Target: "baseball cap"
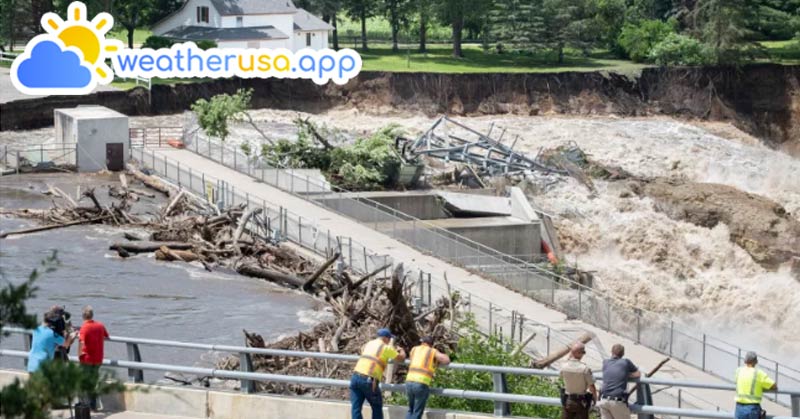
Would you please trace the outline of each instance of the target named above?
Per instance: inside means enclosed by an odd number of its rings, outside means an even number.
[[[382,328],[377,331],[377,336],[379,337],[383,337],[391,339],[396,337],[392,334],[389,329],[385,328]]]

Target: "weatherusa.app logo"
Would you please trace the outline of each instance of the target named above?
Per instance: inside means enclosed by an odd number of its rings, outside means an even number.
[[[45,13],[41,19],[41,25],[47,33],[35,37],[27,44],[24,52],[14,60],[11,69],[11,79],[14,86],[22,93],[34,95],[49,95],[58,94],[73,95],[90,93],[99,84],[109,84],[113,79],[113,73],[105,63],[107,53],[121,50],[123,46],[122,41],[105,39],[105,35],[113,26],[114,21],[109,13],[100,13],[92,20],[88,22],[86,6],[80,2],[74,2],[69,5],[67,20],[62,20],[56,13]]]
[[[306,49],[294,51],[284,48],[211,48],[204,51],[191,42],[173,44],[171,48],[154,49],[146,48],[126,49],[120,40],[105,39],[106,33],[113,27],[114,21],[110,14],[103,12],[88,21],[86,5],[77,1],[69,4],[67,20],[62,20],[56,13],[45,13],[40,22],[47,33],[35,37],[27,44],[24,52],[14,60],[11,69],[11,82],[22,93],[33,95],[77,95],[90,93],[98,84],[109,84],[116,77],[135,78],[226,78],[230,77],[253,78],[295,78],[309,79],[321,85],[332,81],[337,84],[344,84],[357,75],[362,67],[361,56],[355,51],[347,48],[336,51],[326,48],[320,50]],[[113,70],[105,63],[110,60]]]

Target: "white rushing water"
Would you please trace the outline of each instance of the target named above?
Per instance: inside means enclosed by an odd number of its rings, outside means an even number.
[[[626,184],[597,181],[598,197],[590,198],[586,188],[569,178],[536,198],[537,205],[557,216],[556,222],[570,263],[577,261],[581,268],[596,271],[598,288],[609,291],[623,302],[677,318],[715,336],[749,348],[756,348],[800,367],[797,355],[800,338],[795,332],[800,321],[800,282],[792,278],[786,268],[771,273],[756,264],[743,249],[730,241],[728,227],[724,224],[708,229],[673,220],[655,210],[649,198],[621,198]],[[621,167],[635,175],[653,177],[677,177],[692,181],[721,183],[770,198],[785,207],[795,218],[800,219],[800,161],[761,145],[757,140],[725,124],[709,127],[662,118],[586,118],[507,116],[456,117],[456,119],[486,133],[491,124],[508,129],[506,137],[520,135],[518,147],[533,154],[541,147],[555,147],[573,141],[598,162]],[[307,115],[292,111],[258,110],[251,112],[255,119],[274,126],[278,137],[287,136],[287,127],[298,114],[339,129],[362,135],[391,123],[406,127],[409,138],[427,129],[435,118],[418,115],[367,115],[354,110],[333,110],[320,115]],[[0,133],[0,143],[23,141],[27,138],[52,136],[52,128],[24,133]],[[132,126],[182,124],[182,115],[133,119]],[[258,134],[241,126],[235,130],[231,142],[258,141]],[[724,137],[711,133],[722,132]]]

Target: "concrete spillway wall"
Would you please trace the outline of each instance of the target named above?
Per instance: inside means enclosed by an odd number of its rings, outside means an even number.
[[[127,391],[123,394],[104,396],[101,401],[105,411],[127,411],[154,415],[175,416],[186,418],[214,419],[268,418],[303,419],[347,419],[351,418],[349,402],[317,399],[305,397],[295,397],[268,395],[251,395],[230,391],[222,391],[182,387],[127,384]],[[427,413],[426,419],[486,419],[494,417],[490,415],[461,412],[449,412],[432,410]],[[27,373],[0,369],[0,387],[10,384],[15,378],[26,379]],[[388,419],[404,419],[407,408],[400,406],[384,406],[384,417]],[[363,417],[371,417],[371,411],[368,405],[363,409]]]

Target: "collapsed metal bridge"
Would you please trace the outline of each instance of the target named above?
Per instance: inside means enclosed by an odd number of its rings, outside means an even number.
[[[459,162],[471,164],[479,174],[488,176],[520,174],[529,171],[536,171],[566,175],[569,171],[548,164],[541,159],[541,149],[535,158],[531,158],[524,154],[513,150],[519,138],[517,134],[508,145],[504,143],[505,129],[495,129],[494,123],[485,134],[456,121],[446,116],[442,116],[424,133],[404,149],[405,156],[409,159],[414,159],[420,156],[430,156],[449,162]],[[496,140],[493,135],[497,136]]]

